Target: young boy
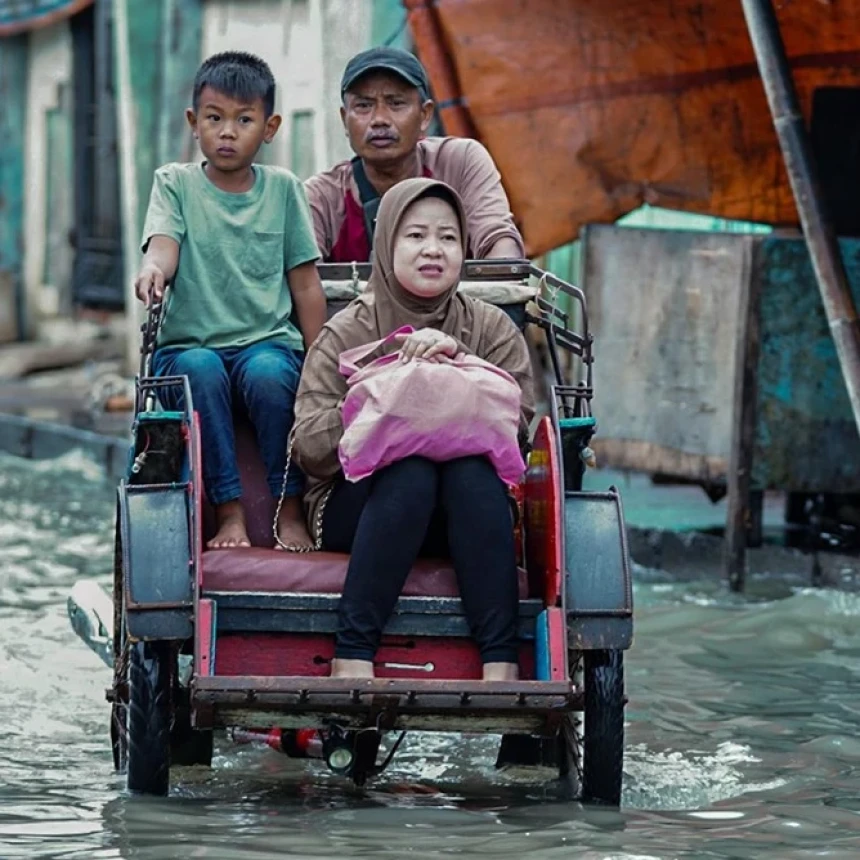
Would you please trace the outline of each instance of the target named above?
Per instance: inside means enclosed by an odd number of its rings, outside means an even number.
[[[255,428],[271,491],[277,497],[281,492],[288,436],[294,420],[293,406],[303,359],[303,348],[314,341],[326,319],[326,302],[314,262],[319,258],[306,197],[300,180],[287,170],[253,163],[262,144],[272,142],[282,118],[274,113],[275,83],[267,63],[247,53],[229,52],[209,57],[198,70],[187,118],[205,159],[202,164],[169,164],[156,171],[143,236],[144,259],[135,284],[137,296],[147,304],[164,296],[166,282],[172,281],[153,365],[156,376],[187,375],[201,426],[204,486],[216,513],[217,533],[207,546],[214,548],[249,546],[236,457],[232,419],[234,398],[245,408]],[[303,477],[291,468],[279,523],[279,536],[287,546],[310,546],[302,508]],[[301,332],[289,320],[294,307]]]

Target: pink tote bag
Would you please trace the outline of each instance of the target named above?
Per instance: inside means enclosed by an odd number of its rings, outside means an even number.
[[[361,367],[361,361],[402,334],[411,334],[415,329],[405,326],[378,341],[341,353],[338,370],[347,378],[348,392],[342,406],[344,433],[339,446],[339,457],[346,479],[358,481],[399,460],[416,455],[440,462],[466,456],[483,455],[489,459],[503,482],[514,486],[521,479],[525,466],[518,441],[521,400],[520,388],[510,374],[475,356],[465,355],[440,361],[414,359],[405,364],[398,364],[399,352],[382,356]]]

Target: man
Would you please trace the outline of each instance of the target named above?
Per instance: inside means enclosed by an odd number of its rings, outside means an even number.
[[[450,137],[424,137],[434,115],[427,76],[423,66],[411,53],[391,47],[376,47],[361,53],[349,60],[343,75],[341,116],[355,157],[307,180],[306,185],[318,246],[325,262],[364,262],[370,259],[373,225],[380,198],[388,189],[404,179],[420,176],[434,177],[452,186],[463,198],[469,230],[469,256],[473,258],[524,258],[523,242],[514,222],[498,172],[487,150],[476,140]]]

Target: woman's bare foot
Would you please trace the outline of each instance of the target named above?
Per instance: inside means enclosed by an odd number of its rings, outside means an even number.
[[[496,662],[484,663],[483,670],[483,680],[488,681],[516,681],[519,677],[519,669],[518,665],[514,663]]]
[[[207,543],[207,547],[213,549],[243,547],[250,547],[250,542],[247,532],[244,510],[240,500],[233,500],[214,506],[217,528],[217,534]]]
[[[313,547],[313,542],[308,531],[305,521],[301,497],[287,497],[283,501],[278,518],[278,537],[285,546],[291,549],[307,549]],[[276,542],[275,549],[284,549],[281,545]]]
[[[331,666],[331,677],[346,678],[375,678],[373,661],[351,659],[333,658]]]

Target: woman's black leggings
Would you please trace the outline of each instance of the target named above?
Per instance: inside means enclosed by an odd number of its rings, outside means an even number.
[[[487,458],[466,457],[439,464],[420,457],[411,457],[398,462],[357,483],[338,482],[327,503],[323,521],[323,549],[352,554],[340,604],[335,654],[338,658],[374,660],[384,627],[393,611],[414,561],[420,556],[452,558],[463,606],[483,662],[517,662],[518,585],[511,511],[505,488]]]

